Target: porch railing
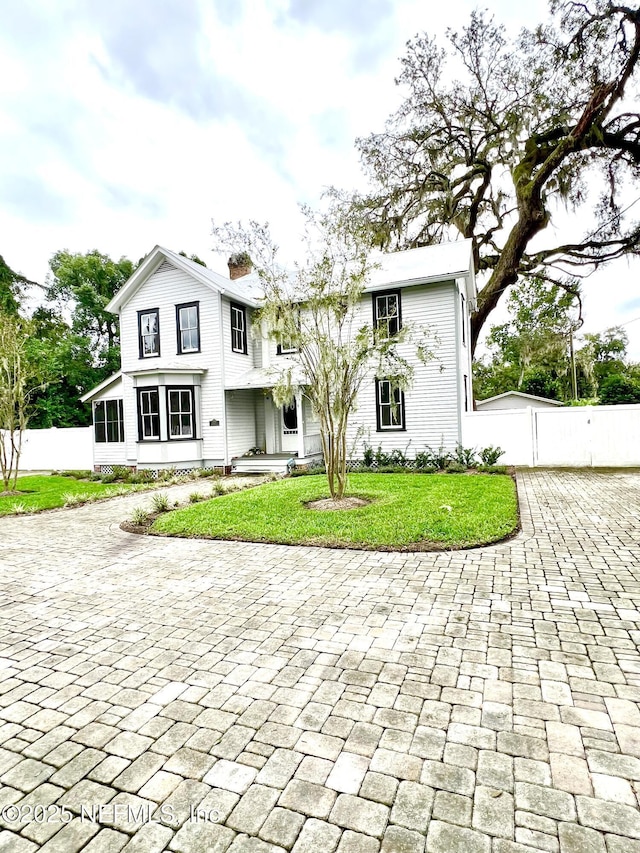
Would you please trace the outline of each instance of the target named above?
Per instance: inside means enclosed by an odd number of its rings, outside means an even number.
[[[321,433],[305,434],[304,439],[304,455],[307,456],[315,454],[322,453],[322,449]]]

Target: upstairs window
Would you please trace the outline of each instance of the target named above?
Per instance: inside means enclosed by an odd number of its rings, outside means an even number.
[[[290,340],[282,338],[277,346],[277,354],[282,355],[296,353],[298,350],[296,345]]]
[[[377,431],[402,431],[406,429],[405,420],[405,409],[404,394],[397,384],[387,379],[378,379],[376,384]]]
[[[138,410],[139,438],[141,441],[148,440],[158,440],[160,436],[159,397],[159,392],[157,388],[149,389],[138,389]]]
[[[247,334],[246,311],[245,307],[231,302],[230,308],[231,318],[231,347],[233,352],[247,354]]]
[[[139,352],[140,358],[145,358],[159,356],[160,352],[159,315],[159,309],[152,309],[138,312],[139,334]]]
[[[382,335],[383,338],[387,339],[391,338],[397,334],[401,327],[401,303],[399,291],[392,291],[373,295],[373,304],[374,326]]]
[[[176,306],[177,344],[178,350],[178,354],[200,351],[199,307],[199,303],[195,302]]]
[[[123,399],[114,399],[96,402],[94,408],[94,421],[95,443],[113,443],[124,442],[124,430]]]
[[[194,411],[194,400],[192,388],[178,388],[176,389],[167,389],[168,420],[169,422],[169,437],[173,439],[182,438],[195,438]]]

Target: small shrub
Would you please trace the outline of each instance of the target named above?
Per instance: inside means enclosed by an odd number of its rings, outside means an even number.
[[[390,465],[392,461],[390,455],[383,451],[380,444],[374,454],[374,460],[373,464],[378,467]]]
[[[111,473],[112,474],[107,474],[102,476],[102,483],[106,484],[110,484],[115,482],[117,478],[115,474]]]
[[[504,465],[480,465],[477,470],[480,472],[490,474],[507,474],[508,468]]]
[[[477,461],[476,452],[475,448],[464,448],[462,444],[458,443],[456,447],[455,456],[455,461],[466,468],[470,468],[474,467]]]
[[[444,471],[449,474],[456,473],[464,473],[468,470],[466,465],[456,461],[449,461]]]
[[[131,474],[129,478],[129,482],[141,484],[154,482],[153,472],[148,469],[141,469],[143,470],[138,470],[135,474]]]
[[[139,526],[144,526],[148,523],[149,519],[149,515],[147,511],[142,507],[138,507],[133,510],[131,517],[131,521],[134,525]]]
[[[102,475],[99,473],[92,473],[88,479],[92,482],[101,482],[102,480]]]
[[[499,447],[491,445],[480,450],[480,457],[484,466],[495,466],[499,458],[504,455],[504,451]]]
[[[374,461],[374,454],[372,446],[366,443],[365,443],[364,447],[363,458],[363,464],[370,468]]]
[[[91,471],[87,470],[67,470],[58,472],[59,477],[60,476],[72,478],[78,480],[85,479],[89,479],[92,473]]]
[[[174,478],[176,474],[176,470],[175,466],[158,471],[158,480],[164,482],[170,481]]]
[[[91,494],[86,493],[78,492],[80,493],[72,494],[68,493],[63,495],[64,505],[66,507],[74,507],[89,502],[92,498]]]
[[[433,467],[439,470],[445,469],[448,463],[455,460],[452,454],[441,444],[437,450],[433,450],[431,447],[427,446],[425,450],[416,455],[416,464],[419,463],[419,467]]]
[[[197,503],[203,500],[204,499],[204,495],[203,495],[199,492],[193,492],[189,494],[189,502],[192,503]]]
[[[227,490],[225,486],[219,481],[212,484],[211,497],[216,497],[225,494]]]
[[[125,466],[115,465],[112,470],[113,474],[117,480],[128,481],[132,474],[131,470]]]
[[[407,463],[407,458],[403,451],[397,449],[393,449],[389,455],[389,460],[391,464],[397,467],[405,467]]]
[[[155,512],[160,513],[168,511],[170,505],[168,495],[162,492],[152,495],[152,502],[153,508]]]
[[[414,466],[416,470],[435,469],[436,467],[434,464],[432,454],[428,451],[421,451],[416,454],[414,461]]]

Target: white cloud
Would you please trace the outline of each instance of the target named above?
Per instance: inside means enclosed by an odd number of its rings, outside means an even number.
[[[211,220],[268,219],[282,248],[291,251],[301,225],[296,203],[315,203],[326,185],[353,186],[362,182],[354,138],[380,129],[400,98],[394,82],[406,41],[423,29],[435,35],[464,24],[476,0],[452,0],[441,8],[416,0],[266,0],[136,0],[113,0],[108,4],[85,4],[76,0],[29,0],[11,6],[0,33],[0,214],[1,252],[12,267],[43,281],[50,256],[61,247],[81,252],[92,248],[136,260],[157,243],[198,254],[221,271],[225,260],[212,255]],[[636,261],[604,271],[586,285],[587,327],[609,325],[640,314],[630,303],[636,293]],[[539,0],[524,5],[494,0],[491,11],[513,28],[537,23],[546,16],[546,4]],[[640,359],[640,325],[628,327],[635,357]]]

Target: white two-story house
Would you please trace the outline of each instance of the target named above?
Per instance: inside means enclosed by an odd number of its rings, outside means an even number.
[[[122,368],[82,398],[92,402],[94,426],[94,463],[96,470],[108,471],[115,465],[156,470],[167,468],[182,470],[211,467],[229,470],[285,469],[292,458],[300,465],[322,457],[319,427],[303,388],[291,407],[275,407],[270,392],[280,367],[296,356],[252,328],[252,317],[263,296],[258,276],[247,268],[230,268],[229,279],[159,245],[152,250],[107,307],[120,316]],[[430,329],[434,357],[422,364],[412,352],[412,344],[406,344],[405,358],[416,358],[412,387],[403,393],[383,377],[373,375],[362,385],[350,426],[350,441],[354,458],[361,457],[365,444],[388,451],[399,448],[410,457],[428,446],[453,448],[461,439],[461,416],[472,404],[469,314],[475,304],[476,294],[470,240],[382,255],[361,300],[357,325],[384,323],[391,333],[405,323]]]

